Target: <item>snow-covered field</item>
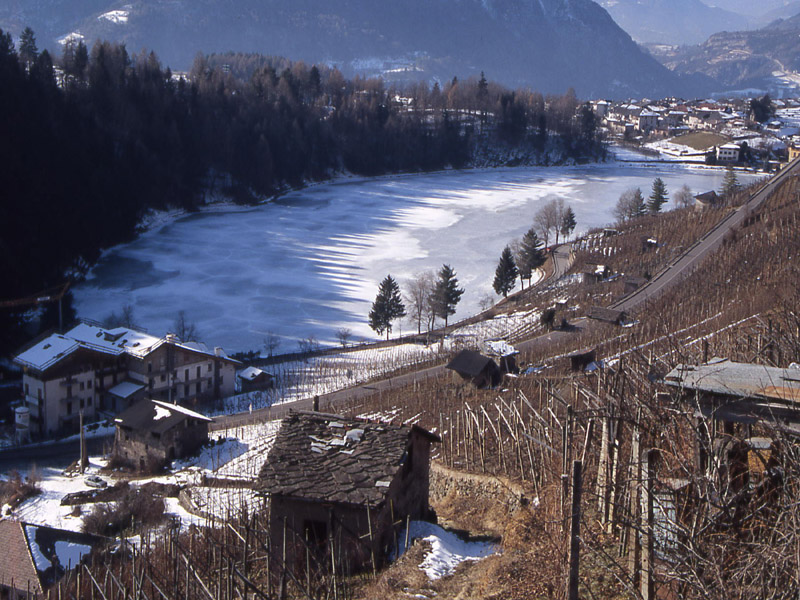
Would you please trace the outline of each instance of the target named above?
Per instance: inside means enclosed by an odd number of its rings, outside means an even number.
[[[135,322],[157,336],[170,330],[179,310],[184,310],[188,319],[197,323],[201,339],[230,351],[260,348],[269,330],[283,339],[279,352],[296,351],[297,340],[313,336],[323,343],[335,343],[337,328],[350,328],[356,338],[376,338],[367,325],[367,315],[381,279],[391,273],[402,285],[415,274],[450,264],[466,290],[453,321],[477,312],[481,299],[491,292],[496,263],[504,246],[532,226],[534,214],[543,203],[558,196],[566,200],[576,212],[579,232],[611,222],[613,207],[623,190],[638,186],[647,194],[655,177],[663,178],[671,192],[686,183],[696,193],[720,188],[724,171],[683,165],[631,165],[610,163],[571,167],[493,169],[338,181],[310,187],[251,209],[227,209],[184,216],[146,232],[135,241],[108,250],[85,282],[73,288],[80,317],[99,320],[127,304],[133,305]],[[414,327],[408,322],[395,325],[395,335]]]
[[[133,487],[150,482],[175,483],[192,486],[192,497],[202,511],[221,517],[245,504],[252,505],[258,500],[252,490],[234,487],[200,486],[203,476],[228,480],[245,480],[254,478],[258,473],[277,433],[280,421],[239,427],[234,430],[218,433],[222,439],[212,446],[204,448],[196,457],[174,462],[169,472],[163,475],[131,481]],[[66,494],[92,489],[84,482],[84,476],[64,473],[60,469],[42,468],[35,472],[42,493],[25,501],[13,511],[13,517],[37,525],[45,525],[75,531],[81,531],[84,517],[95,507],[90,503],[78,506],[61,506],[60,501]],[[166,511],[181,518],[182,524],[202,523],[204,519],[188,512],[179,505],[177,498],[166,498]],[[99,457],[90,457],[90,467],[86,474],[96,474],[107,462]],[[111,485],[116,482],[116,477],[103,474],[103,478]],[[22,476],[30,476],[32,472],[24,472]]]

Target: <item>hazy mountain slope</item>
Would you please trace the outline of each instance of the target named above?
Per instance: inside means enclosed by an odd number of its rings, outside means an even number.
[[[755,31],[722,33],[716,34],[699,46],[681,49],[664,62],[678,73],[700,73],[714,78],[728,87],[734,89],[754,87],[769,90],[779,88],[795,77],[800,69],[800,14],[790,19],[777,21],[766,27]]]
[[[719,7],[729,11],[751,16],[762,16],[771,11],[791,3],[792,0],[761,0],[757,1],[751,0],[707,0],[706,3],[711,6]]]
[[[332,62],[349,71],[404,66],[422,70],[416,76],[435,78],[465,77],[485,71],[488,77],[512,86],[525,85],[548,92],[562,92],[573,86],[582,96],[624,96],[700,93],[702,89],[678,79],[638,47],[601,7],[590,0],[344,0],[335,4],[318,0],[171,0],[131,0],[127,2],[109,2],[100,8],[95,0],[79,0],[67,10],[62,10],[67,0],[39,0],[38,7],[51,13],[47,19],[25,4],[26,0],[11,0],[23,6],[33,25],[47,22],[47,43],[74,31],[81,33],[89,42],[101,38],[125,41],[132,52],[144,47],[154,49],[165,62],[176,68],[187,68],[197,52],[241,51],[283,55],[295,59]],[[87,8],[87,16],[77,21],[72,17],[79,6]],[[7,27],[4,18],[0,11],[0,27]]]
[[[800,13],[800,0],[793,0],[787,4],[772,10],[763,15],[763,19],[769,24],[778,19],[788,19]]]
[[[696,44],[706,40],[711,35],[718,32],[746,29],[749,25],[748,19],[742,15],[721,9],[708,6],[700,0],[597,0],[606,9],[618,24],[636,40],[643,43]]]

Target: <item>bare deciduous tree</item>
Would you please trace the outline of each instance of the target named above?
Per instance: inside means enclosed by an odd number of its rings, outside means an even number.
[[[534,224],[537,232],[545,245],[549,244],[551,232],[555,231],[557,241],[558,231],[562,220],[563,206],[563,199],[553,199],[541,207],[534,216]]]
[[[268,331],[265,338],[263,344],[267,352],[269,357],[272,357],[275,351],[279,347],[281,343],[281,339],[276,333],[272,331]]]
[[[336,331],[336,336],[342,347],[346,347],[349,341],[352,336],[352,330],[343,326]]]
[[[688,185],[684,184],[683,186],[676,191],[673,195],[673,201],[678,208],[685,208],[691,206],[694,202],[694,196],[691,190]]]
[[[182,341],[197,341],[199,334],[195,323],[187,321],[185,312],[184,310],[180,310],[173,324],[174,334]]]
[[[425,322],[429,328],[432,326],[433,312],[432,298],[435,285],[435,274],[429,270],[418,274],[407,282],[405,298],[408,306],[409,320],[416,323],[418,327],[418,335],[421,331],[422,323]]]

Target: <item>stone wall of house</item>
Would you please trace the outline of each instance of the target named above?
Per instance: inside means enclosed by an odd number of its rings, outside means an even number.
[[[430,473],[430,499],[434,502],[453,494],[479,499],[486,499],[504,503],[509,511],[515,511],[528,502],[522,487],[502,477],[467,473],[454,470],[437,463],[432,463]]]

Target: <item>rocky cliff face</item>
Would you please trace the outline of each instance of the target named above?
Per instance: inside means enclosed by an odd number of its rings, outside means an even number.
[[[697,79],[687,81],[671,73],[638,46],[597,3],[587,0],[344,0],[334,3],[315,0],[131,0],[122,2],[95,0],[10,0],[12,5],[0,8],[0,26],[16,34],[26,24],[36,29],[41,46],[50,46],[70,33],[83,35],[89,46],[97,38],[124,41],[132,53],[148,47],[175,69],[187,69],[196,53],[236,51],[281,55],[294,59],[335,64],[347,73],[386,74],[390,77],[435,79],[464,78],[484,71],[488,77],[511,86],[529,86],[537,90],[562,93],[573,86],[580,96],[626,97],[630,96],[703,93]]]

